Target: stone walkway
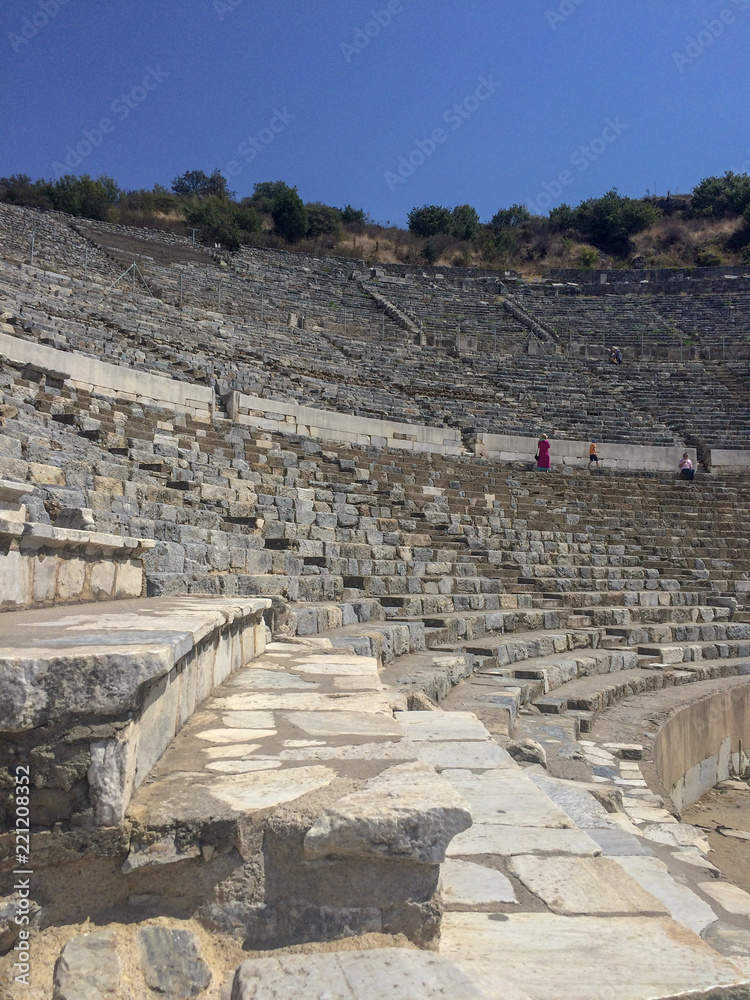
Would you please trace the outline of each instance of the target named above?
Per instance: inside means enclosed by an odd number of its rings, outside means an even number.
[[[397,696],[382,688],[374,659],[322,652],[294,643],[272,643],[254,664],[228,681],[188,724],[133,801],[130,816],[143,831],[193,825],[200,816],[223,820],[276,807],[309,792],[347,781],[366,779],[365,788],[328,804],[305,838],[306,858],[359,857],[382,848],[393,852],[417,811],[432,818],[410,837],[406,854],[434,862],[448,846],[441,870],[444,911],[438,958],[396,950],[248,960],[237,975],[233,997],[317,997],[323,981],[331,998],[376,997],[388,995],[485,997],[489,1000],[643,1000],[750,979],[750,896],[722,880],[703,852],[708,848],[702,830],[679,824],[647,787],[639,769],[636,748],[579,744],[591,763],[609,770],[589,785],[552,778],[538,764],[523,768],[492,740],[483,725],[469,712],[401,712]],[[132,852],[130,865],[158,862],[153,847]],[[439,828],[431,853],[426,844]]]

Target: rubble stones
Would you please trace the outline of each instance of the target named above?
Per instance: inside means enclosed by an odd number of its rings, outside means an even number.
[[[121,966],[114,934],[108,931],[97,931],[71,938],[62,950],[55,967],[53,1000],[119,1000],[120,992]]]
[[[158,926],[148,926],[140,928],[136,935],[140,953],[140,963],[147,985],[168,1000],[188,1000],[197,996],[210,985],[212,977],[211,971],[203,960],[199,944],[195,936],[190,931]]]

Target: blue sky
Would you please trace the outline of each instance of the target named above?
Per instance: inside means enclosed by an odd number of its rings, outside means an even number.
[[[472,204],[486,221],[500,208],[523,201],[542,213],[563,200],[573,204],[614,187],[631,196],[689,190],[703,177],[733,169],[750,170],[749,77],[750,0],[325,0],[3,0],[0,12],[0,176],[20,172],[53,178],[65,172],[112,175],[125,189],[169,184],[186,169],[222,170],[239,196],[249,195],[257,181],[282,180],[297,187],[304,200],[365,208],[377,221],[404,225],[410,208],[424,204]]]

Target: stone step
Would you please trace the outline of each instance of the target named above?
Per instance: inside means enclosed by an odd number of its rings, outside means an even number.
[[[637,650],[640,655],[654,658],[653,663],[672,665],[678,665],[705,660],[732,658],[746,658],[750,656],[750,643],[746,641],[714,640],[716,641],[702,641],[686,642],[680,645],[674,644],[653,644],[637,646]]]
[[[685,623],[676,623],[665,621],[659,624],[639,624],[606,628],[606,635],[620,639],[626,646],[633,646],[654,643],[683,643],[750,639],[750,625],[733,622]]]
[[[286,613],[287,630],[289,635],[304,636],[316,635],[331,629],[366,622],[384,621],[385,613],[379,601],[373,598],[364,598],[356,601],[325,604],[306,603],[290,605]]]
[[[272,642],[252,666],[215,691],[149,776],[129,807],[130,849],[126,872],[180,860],[188,872],[215,856],[224,871],[257,873],[234,897],[214,893],[213,881],[194,888],[205,895],[215,927],[229,919],[239,900],[246,900],[248,883],[254,891],[242,934],[254,950],[319,938],[324,919],[326,940],[388,927],[423,947],[436,935],[427,911],[411,912],[412,901],[433,897],[448,841],[472,822],[467,805],[425,760],[437,754],[447,762],[455,737],[474,739],[487,761],[504,757],[477,721],[468,714],[393,711],[392,697],[406,705],[406,695],[387,695],[382,686],[376,661],[371,657],[311,649],[309,645]],[[289,808],[295,798],[317,792],[312,810]],[[248,839],[244,832],[252,825],[261,835]],[[283,822],[274,818],[283,809]]]
[[[575,679],[561,686],[553,693],[534,699],[534,705],[544,714],[575,713],[575,720],[581,732],[590,732],[593,724],[600,713],[625,698],[650,691],[724,677],[746,674],[750,674],[750,662],[734,658],[723,660],[708,660],[697,663],[684,663],[659,665],[651,663],[646,666],[621,670],[613,675],[609,674],[601,676],[593,675]]]

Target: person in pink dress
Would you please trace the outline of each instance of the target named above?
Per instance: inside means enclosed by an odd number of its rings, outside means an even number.
[[[695,469],[687,451],[685,452],[679,464],[680,473],[679,474],[682,479],[693,480],[695,476]]]
[[[537,470],[550,471],[550,443],[546,434],[543,434],[538,442],[537,451]]]

